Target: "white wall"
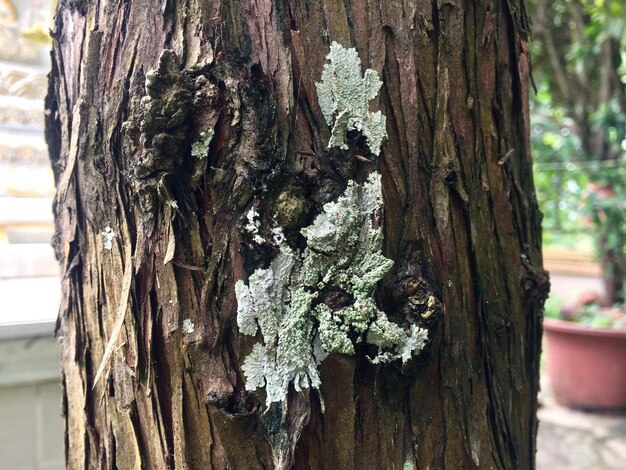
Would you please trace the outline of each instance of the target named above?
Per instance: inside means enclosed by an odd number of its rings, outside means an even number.
[[[59,365],[60,357],[59,344],[54,342],[49,325],[13,325],[10,331],[0,325],[0,470],[43,470],[64,469],[64,432],[61,414],[61,394]]]

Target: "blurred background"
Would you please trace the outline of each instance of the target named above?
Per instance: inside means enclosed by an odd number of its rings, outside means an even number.
[[[626,278],[626,3],[622,0],[529,0],[532,25],[531,53],[534,91],[531,95],[531,141],[536,192],[543,215],[543,244],[544,264],[551,276],[551,293],[545,308],[543,357],[539,417],[538,468],[573,469],[626,469],[626,311],[624,301],[624,282]],[[572,410],[563,404],[583,408],[586,412]]]
[[[603,290],[599,292],[607,303],[623,302],[626,271],[625,242],[626,222],[626,14],[624,2],[620,0],[572,1],[533,0],[530,4],[533,27],[533,40],[531,44],[535,93],[531,96],[531,132],[536,190],[543,214],[543,235],[547,264],[556,275],[570,262],[573,274],[603,277]],[[595,285],[589,284],[589,290],[598,290]],[[555,288],[553,298],[561,293]]]
[[[64,469],[63,427],[60,415],[61,398],[59,364],[59,345],[53,341],[54,324],[60,299],[59,271],[50,244],[53,233],[51,207],[54,185],[43,133],[44,109],[43,102],[47,89],[47,75],[50,65],[49,57],[50,39],[48,35],[52,5],[50,0],[0,0],[0,469]]]
[[[546,307],[546,317],[563,319],[563,311],[576,323],[604,328],[624,328],[622,316],[602,313],[611,305],[623,308],[626,262],[626,8],[624,0],[530,0],[527,5],[532,23],[533,92],[531,96],[531,134],[537,195],[544,216],[543,227],[545,266],[551,273],[552,293]],[[46,93],[50,40],[48,34],[54,0],[0,0],[0,469],[64,469],[58,344],[54,342],[54,327],[60,296],[58,270],[50,244],[53,233],[51,208],[54,185],[43,134],[44,98]],[[543,366],[537,467],[541,469],[626,469],[626,421],[623,414],[579,412],[556,403],[551,384]],[[617,367],[626,377],[626,353]]]

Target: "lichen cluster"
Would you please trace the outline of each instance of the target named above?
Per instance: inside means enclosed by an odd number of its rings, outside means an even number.
[[[286,242],[282,242],[279,253],[267,269],[258,269],[250,276],[248,286],[241,280],[236,283],[236,294],[238,302],[238,323],[241,334],[255,335],[260,327],[264,343],[255,344],[251,353],[245,358],[242,369],[246,378],[246,389],[253,390],[265,386],[269,403],[285,400],[290,382],[298,392],[304,387],[319,387],[320,380],[316,365],[322,360],[315,357],[312,345],[314,340],[313,325],[309,313],[314,294],[305,290],[297,281],[300,261],[300,255],[289,247]]]
[[[246,389],[250,391],[265,387],[268,403],[285,402],[290,384],[298,391],[309,387],[318,388],[320,384],[318,366],[329,353],[355,354],[355,345],[364,342],[377,347],[377,353],[371,360],[374,364],[399,360],[406,362],[423,348],[427,339],[427,331],[415,325],[406,328],[389,320],[386,314],[378,308],[374,295],[376,284],[392,269],[393,261],[382,255],[382,231],[377,221],[382,209],[381,175],[373,171],[362,186],[351,180],[342,196],[324,205],[323,210],[310,225],[299,232],[307,243],[303,251],[291,248],[280,227],[274,228],[271,242],[261,236],[259,215],[254,207],[247,213],[245,229],[255,243],[266,245],[272,243],[278,248],[278,254],[266,269],[258,269],[250,276],[247,284],[242,280],[237,281],[235,288],[238,305],[237,320],[240,333],[256,337],[260,329],[262,342],[256,343],[242,365]],[[375,97],[382,84],[376,72],[368,69],[362,74],[360,61],[356,49],[346,49],[333,41],[321,82],[316,84],[321,111],[333,132],[328,146],[348,149],[345,138],[348,131],[359,131],[366,139],[371,153],[378,155],[382,141],[386,136],[385,117],[381,112],[369,112],[369,101]]]
[[[367,69],[363,75],[361,69],[361,62],[356,50],[352,48],[347,49],[336,42],[332,42],[327,58],[330,62],[325,65],[321,76],[322,82],[316,84],[319,103],[321,110],[328,125],[332,127],[332,133],[328,147],[338,147],[344,150],[348,149],[345,138],[348,131],[359,131],[367,140],[368,147],[373,154],[379,155],[382,141],[386,136],[386,117],[379,111],[373,113],[369,111],[369,101],[376,97],[382,84],[378,74],[375,70]]]
[[[330,287],[350,301],[349,305],[334,310],[325,303],[320,303],[313,308],[312,313],[319,323],[319,334],[322,345],[326,351],[354,354],[354,345],[349,335],[354,332],[358,342],[369,329],[373,319],[386,319],[386,315],[377,308],[373,295],[376,284],[391,268],[394,263],[382,255],[382,230],[373,226],[373,217],[381,210],[382,202],[380,175],[373,172],[362,187],[350,181],[343,196],[324,206],[324,211],[316,217],[312,225],[301,230],[307,242],[303,263],[303,282],[306,287],[319,293]],[[388,333],[390,328],[384,328],[384,334]]]
[[[405,362],[422,349],[428,336],[426,331],[412,324],[408,331],[391,321],[377,306],[373,295],[376,284],[391,269],[393,262],[382,255],[382,233],[380,227],[374,227],[374,219],[382,207],[380,174],[373,172],[363,186],[351,181],[344,194],[335,201],[327,204],[311,225],[300,231],[308,243],[303,253],[291,248],[283,237],[274,237],[280,251],[267,269],[258,269],[251,275],[247,284],[239,280],[235,287],[238,304],[238,325],[241,333],[254,336],[260,330],[264,342],[255,344],[252,351],[245,359],[242,367],[248,391],[265,387],[268,403],[285,400],[291,382],[297,391],[307,387],[319,388],[320,382],[317,365],[331,352],[354,354],[356,344],[363,341],[378,347],[378,353],[371,362],[378,363],[400,359]],[[328,291],[340,293],[347,305],[336,305],[324,298]]]
[[[196,158],[203,159],[207,157],[209,149],[210,144],[213,138],[215,133],[213,129],[208,129],[208,130],[200,132],[198,140],[192,143],[191,150],[191,155]]]
[[[259,214],[253,206],[246,214],[247,223],[245,227],[246,231],[252,234],[254,242],[258,244],[266,243],[266,241],[259,233],[260,223],[259,218]]]

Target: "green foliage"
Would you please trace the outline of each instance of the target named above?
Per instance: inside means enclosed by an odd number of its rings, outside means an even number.
[[[531,139],[535,164],[535,181],[540,205],[545,216],[544,229],[559,233],[585,230],[593,226],[605,274],[623,283],[626,269],[626,88],[626,8],[622,1],[614,0],[531,0],[530,5],[534,20],[532,41],[533,73],[536,89],[531,105],[533,125]]]
[[[600,236],[606,239],[606,250],[624,250],[624,235],[626,231],[626,167],[607,167],[600,171],[592,169],[594,173],[594,184],[589,184],[585,193],[585,207]]]
[[[592,305],[588,305],[583,307],[582,313],[577,320],[577,323],[595,328],[605,328],[618,329],[626,327],[626,316],[623,312],[623,308],[617,307],[610,309],[606,309],[594,304]]]
[[[544,317],[547,318],[570,321],[578,324],[596,328],[604,328],[615,329],[626,328],[626,305],[616,305],[610,308],[600,306],[596,304],[584,305],[580,307],[580,312],[574,315],[570,314],[565,317],[562,312],[564,302],[562,298],[557,296],[550,296],[546,301],[544,305]]]

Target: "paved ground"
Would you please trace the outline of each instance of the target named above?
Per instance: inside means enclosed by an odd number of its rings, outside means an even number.
[[[540,395],[541,408],[538,413],[540,423],[538,437],[537,470],[626,470],[626,415],[616,416],[592,414],[567,409],[558,405],[553,399],[548,382],[542,378],[542,391]]]

